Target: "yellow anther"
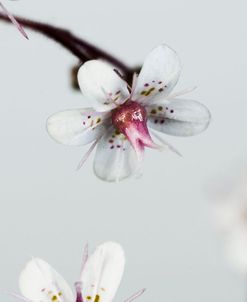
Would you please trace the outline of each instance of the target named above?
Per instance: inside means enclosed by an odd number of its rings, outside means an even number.
[[[96,295],[94,301],[95,302],[99,302],[100,298],[100,296],[98,295]]]

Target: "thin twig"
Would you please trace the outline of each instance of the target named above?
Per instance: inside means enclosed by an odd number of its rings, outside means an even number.
[[[117,68],[119,68],[125,74],[132,73],[132,69],[113,56],[104,51],[85,41],[76,36],[66,29],[60,28],[47,24],[30,20],[15,16],[15,19],[23,26],[30,29],[43,34],[48,37],[54,40],[60,44],[74,54],[79,60],[83,62],[87,60],[101,58],[109,62]],[[4,15],[0,13],[0,20],[7,22],[11,21]]]

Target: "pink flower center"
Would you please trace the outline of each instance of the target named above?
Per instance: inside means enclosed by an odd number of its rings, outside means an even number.
[[[144,147],[157,148],[159,147],[153,142],[148,130],[147,125],[147,113],[145,107],[136,102],[130,100],[125,103],[116,109],[112,111],[112,123],[121,133],[125,135],[132,145],[136,152],[139,160],[141,160],[143,156]]]

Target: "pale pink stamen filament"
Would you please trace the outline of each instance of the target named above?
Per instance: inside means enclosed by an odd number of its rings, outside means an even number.
[[[21,25],[14,17],[6,8],[0,1],[0,7],[1,7],[3,11],[6,15],[17,28],[26,39],[29,39],[26,33]]]
[[[168,147],[171,151],[175,153],[179,156],[182,157],[182,154],[174,147],[169,143],[167,142],[157,134],[153,131],[150,132],[152,132],[152,136],[153,136],[161,142],[164,146]],[[161,148],[160,150],[162,150]]]
[[[87,243],[84,248],[82,260],[81,273],[82,274],[84,270],[86,263],[88,259],[88,247],[89,247],[88,243]]]
[[[124,301],[125,302],[131,302],[136,299],[140,297],[145,291],[147,289],[144,288],[140,290]]]
[[[177,97],[179,97],[183,95],[187,94],[193,91],[198,87],[194,86],[189,88],[188,88],[177,92],[172,94],[165,98],[168,99],[173,99]]]
[[[76,169],[77,171],[82,167],[85,162],[89,157],[92,152],[96,146],[100,138],[98,139],[91,145],[89,149],[83,157],[79,163]]]
[[[32,300],[30,300],[21,295],[14,292],[11,292],[10,295],[13,296],[13,297],[25,302],[32,302]]]

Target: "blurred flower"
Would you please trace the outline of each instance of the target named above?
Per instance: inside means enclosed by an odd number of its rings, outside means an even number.
[[[12,14],[8,11],[4,5],[0,2],[0,6],[5,14],[17,28],[26,39],[28,39],[28,37],[26,33],[21,25]]]
[[[223,236],[224,243],[227,257],[230,263],[234,268],[243,273],[247,274],[247,174],[244,173],[240,175],[236,176],[234,180],[228,182],[227,188],[219,201],[215,205],[215,221],[218,228]]]
[[[80,168],[96,145],[98,145],[94,164],[95,174],[100,178],[107,181],[118,181],[137,173],[143,158],[145,147],[157,149],[163,148],[156,144],[151,137],[149,130],[153,129],[168,134],[178,136],[189,136],[197,134],[206,129],[210,120],[210,113],[204,105],[192,100],[179,99],[175,97],[188,93],[188,90],[171,95],[172,90],[178,81],[181,70],[181,64],[174,50],[165,45],[161,45],[153,50],[146,59],[139,75],[134,74],[132,87],[128,86],[121,76],[120,72],[105,62],[98,60],[91,60],[82,65],[78,73],[78,80],[82,93],[93,102],[93,108],[70,110],[54,114],[47,120],[47,128],[51,137],[62,144],[79,146],[94,142],[78,166]],[[176,152],[172,147],[154,134],[156,138],[166,146]]]
[[[69,286],[62,276],[55,271],[49,264],[39,258],[35,258],[28,262],[25,267],[20,276],[19,283],[20,290],[22,295],[14,294],[12,295],[25,301],[40,302],[87,302],[111,302],[114,298],[116,292],[119,286],[123,274],[125,263],[125,258],[123,249],[118,243],[108,242],[97,247],[93,254],[88,257],[87,248],[85,249],[81,273],[79,281],[75,283],[76,290],[76,294],[74,294]],[[141,295],[145,291],[142,289],[124,302],[130,302]]]

